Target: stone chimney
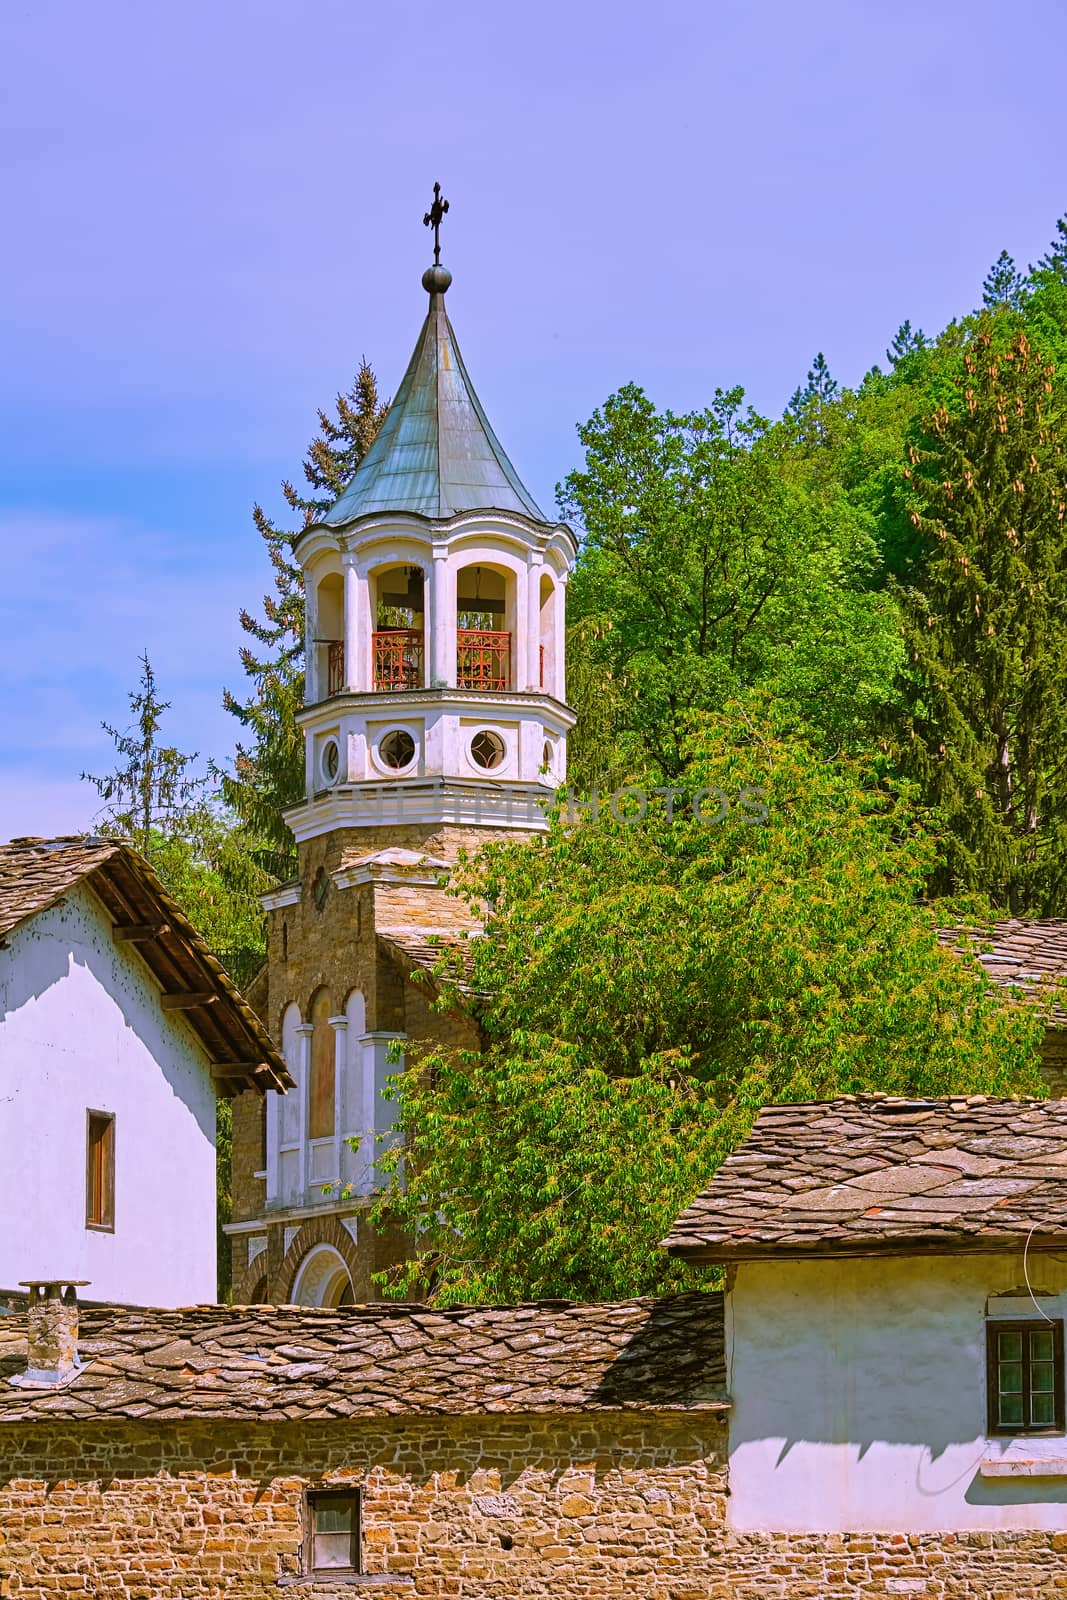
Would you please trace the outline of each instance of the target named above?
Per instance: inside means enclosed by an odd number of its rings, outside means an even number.
[[[9,1383],[18,1387],[55,1389],[70,1383],[84,1368],[77,1351],[79,1320],[76,1288],[85,1285],[85,1280],[25,1280],[19,1285],[28,1290],[27,1325],[27,1370],[8,1379]]]

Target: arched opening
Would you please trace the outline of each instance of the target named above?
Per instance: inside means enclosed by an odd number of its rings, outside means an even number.
[[[316,592],[316,635],[315,644],[318,651],[319,683],[325,682],[327,696],[341,692],[345,686],[344,625],[344,605],[343,582],[340,574],[329,574],[319,582]]]
[[[382,569],[372,576],[372,600],[375,623],[373,640],[375,690],[404,690],[422,688],[425,681],[425,576],[421,566],[397,565]]]
[[[328,990],[320,989],[314,995],[310,1010],[310,1021],[312,1025],[308,1103],[308,1136],[310,1140],[332,1138],[335,1130],[335,1034],[329,1020],[333,1012]]]
[[[556,604],[555,586],[550,575],[541,574],[539,591],[539,681],[541,689],[550,694],[557,695],[556,676],[555,626]]]
[[[322,1307],[335,1307],[354,1304],[353,1286],[347,1266],[338,1251],[330,1246],[322,1245],[312,1249],[300,1264],[295,1275],[291,1295],[291,1304]]]
[[[267,1304],[267,1276],[260,1278],[252,1292],[251,1298],[249,1303],[254,1305]]]
[[[480,563],[459,568],[457,575],[457,684],[460,689],[509,690],[512,683],[512,643],[515,631],[515,576],[506,569]]]

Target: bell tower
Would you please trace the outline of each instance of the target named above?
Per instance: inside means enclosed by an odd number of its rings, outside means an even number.
[[[566,775],[566,737],[575,719],[565,700],[565,588],[577,550],[571,529],[547,519],[523,484],[490,425],[467,373],[445,305],[452,275],[440,264],[439,225],[447,205],[434,190],[435,263],[422,276],[430,303],[415,348],[384,424],[343,495],[297,542],[307,597],[306,703],[300,718],[306,750],[306,799],[286,814],[298,844],[338,830],[371,849],[394,845],[428,846],[447,858],[470,830],[536,832],[544,828],[544,807]]]
[[[376,1296],[375,1274],[398,1260],[408,1246],[376,1229],[367,1214],[380,1183],[377,1154],[397,1140],[391,1080],[410,1049],[440,1044],[477,1051],[483,1044],[477,1017],[460,1006],[438,1010],[440,946],[458,947],[479,928],[475,908],[447,888],[458,853],[494,837],[524,837],[545,829],[544,808],[566,776],[566,739],[575,719],[565,700],[564,594],[577,549],[570,529],[547,519],[522,483],[484,415],[444,306],[452,277],[440,263],[439,228],[446,207],[438,189],[427,221],[435,227],[435,259],[421,280],[430,300],[416,346],[380,432],[341,497],[296,543],[306,587],[306,697],[299,719],[306,752],[306,796],[285,814],[298,845],[298,876],[263,895],[269,930],[269,957],[249,996],[280,1045],[295,1087],[285,1096],[239,1097],[234,1111],[232,1254],[236,1296],[247,1301],[337,1304]]]

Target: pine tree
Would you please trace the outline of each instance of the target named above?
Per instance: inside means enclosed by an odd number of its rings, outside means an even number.
[[[1067,215],[1058,219],[1056,226],[1057,234],[1045,255],[1041,258],[1036,267],[1031,269],[1031,276],[1038,279],[1044,276],[1067,284]]]
[[[895,372],[909,359],[927,348],[930,342],[921,329],[913,329],[909,320],[905,320],[900,326],[891,344],[886,351],[886,357]]]
[[[982,302],[984,307],[991,310],[1003,307],[1018,311],[1026,298],[1026,282],[1016,268],[1014,260],[1007,251],[1002,250],[997,260],[987,274],[983,284]]]
[[[938,809],[948,839],[942,888],[980,891],[1014,914],[1061,914],[1067,906],[1067,573],[1067,432],[1054,400],[1054,370],[1009,312],[983,313],[963,351],[953,390],[924,423],[905,470],[911,520],[923,542],[923,587],[900,591],[910,677],[904,691],[909,710],[904,756]]]
[[[839,390],[837,382],[833,379],[823,353],[819,351],[816,356],[808,372],[805,385],[796,389],[786,410],[797,417],[814,403],[829,403],[837,397]]]
[[[311,496],[301,495],[288,480],[281,487],[289,507],[301,517],[299,531],[279,530],[258,504],[252,509],[255,525],[264,541],[273,570],[274,592],[264,597],[262,620],[245,609],[240,614],[241,627],[262,650],[247,646],[241,650],[241,664],[253,687],[245,701],[226,690],[223,704],[239,720],[245,735],[236,748],[233,773],[218,772],[222,795],[252,837],[262,843],[257,858],[276,877],[286,877],[293,868],[293,840],[281,813],[304,796],[303,741],[295,719],[303,698],[304,640],[304,593],[301,570],[292,557],[298,533],[340,496],[374,439],[386,413],[372,369],[364,358],[350,392],[336,396],[336,419],[321,409],[318,414],[319,431],[309,448],[302,468]]]
[[[159,741],[160,722],[171,704],[160,699],[147,651],[139,658],[142,668],[139,688],[128,695],[134,725],[123,732],[105,722],[100,725],[112,740],[124,764],[102,778],[83,771],[80,778],[93,784],[104,803],[102,830],[128,838],[142,855],[151,860],[163,839],[180,827],[196,808],[205,804],[207,778],[193,771],[197,753],[185,754]]]

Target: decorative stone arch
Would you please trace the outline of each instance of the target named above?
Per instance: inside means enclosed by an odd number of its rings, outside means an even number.
[[[355,1242],[347,1230],[335,1216],[307,1221],[300,1229],[283,1259],[275,1281],[276,1291],[272,1296],[273,1303],[291,1304],[307,1261],[316,1252],[327,1248],[338,1260],[338,1271],[342,1265],[347,1271],[354,1301],[364,1301],[370,1298],[369,1286],[365,1281]]]
[[[354,1291],[351,1275],[343,1258],[332,1245],[320,1245],[310,1251],[298,1268],[290,1297],[290,1303],[319,1307],[333,1307],[354,1302]]]

